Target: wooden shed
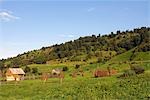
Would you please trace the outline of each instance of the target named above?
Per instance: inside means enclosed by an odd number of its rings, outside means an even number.
[[[19,81],[24,79],[25,72],[24,72],[22,68],[9,68],[6,73],[6,80],[9,81]]]

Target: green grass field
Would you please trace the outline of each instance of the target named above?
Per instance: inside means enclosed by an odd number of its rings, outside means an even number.
[[[20,81],[22,82],[16,84],[15,82],[1,83],[0,88],[0,100],[110,100],[115,99],[123,100],[121,99],[128,100],[149,100],[150,98],[150,69],[149,54],[150,52],[140,52],[134,57],[132,61],[129,60],[132,55],[132,50],[127,52],[120,55],[116,56],[110,60],[104,63],[89,63],[93,60],[92,59],[87,62],[75,61],[77,62],[70,62],[58,63],[54,62],[51,64],[35,64],[29,65],[30,68],[34,68],[34,67],[38,68],[39,72],[50,72],[54,68],[61,68],[65,66],[67,66],[69,70],[65,72],[65,77],[63,82],[61,85],[58,78],[51,78],[45,83],[41,80],[40,79],[32,80],[28,80]],[[130,68],[130,63],[134,63],[131,65],[137,65],[142,67],[146,70],[144,74],[136,75],[130,77],[124,78],[117,78],[117,76],[121,74],[125,70]],[[93,71],[96,69],[107,69],[108,66],[114,69],[118,70],[119,73],[115,76],[99,78],[92,78],[93,76]],[[68,75],[70,74],[75,71],[76,71],[75,67],[76,63],[81,65],[79,69],[83,69],[85,77],[77,76],[75,79]]]
[[[62,84],[59,83],[59,79],[50,79],[45,83],[44,84],[42,80],[25,80],[15,85],[15,83],[11,83],[3,84],[0,85],[0,99],[3,100],[109,100],[116,99],[135,100],[142,99],[148,100],[150,97],[150,80],[149,75],[150,77],[150,71],[149,73],[148,71],[143,74],[126,78],[116,78],[116,76],[99,78],[84,78],[80,77],[75,79],[71,78],[65,78]]]

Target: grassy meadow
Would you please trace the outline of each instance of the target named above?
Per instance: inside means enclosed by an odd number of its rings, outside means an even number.
[[[137,59],[130,61],[131,54],[132,56],[131,51],[130,51],[114,57],[110,60],[104,63],[96,63],[94,58],[92,61],[92,59],[86,62],[81,61],[71,62],[65,62],[59,63],[55,61],[52,61],[51,64],[33,64],[28,66],[31,68],[38,68],[39,73],[40,72],[50,72],[52,69],[57,68],[61,68],[66,66],[68,67],[68,71],[64,72],[65,73],[65,77],[62,83],[59,82],[61,81],[57,78],[49,78],[47,82],[46,83],[42,82],[44,81],[39,79],[29,80],[25,80],[18,82],[20,83],[13,82],[9,82],[3,83],[3,81],[0,85],[0,100],[110,100],[114,99],[123,100],[121,99],[128,100],[149,100],[150,98],[150,69],[149,56],[149,52],[142,53],[138,53],[134,59]],[[142,66],[145,70],[144,74],[134,75],[129,77],[121,78],[116,78],[126,70],[131,68],[130,64],[135,65]],[[93,76],[93,72],[97,69],[107,69],[108,66],[118,71],[119,72],[115,75],[110,77],[106,77],[94,78]],[[73,78],[69,75],[73,72],[76,71],[75,67],[76,63],[81,65],[79,69],[80,71],[80,69],[84,71],[84,77],[80,76],[80,75],[75,78]],[[143,58],[143,60],[138,60],[139,58]]]
[[[42,80],[26,80],[22,81],[19,83],[15,84],[15,82],[11,83],[3,84],[1,84],[0,89],[1,90],[0,95],[0,99],[3,100],[56,100],[54,99],[61,100],[102,100],[119,99],[131,100],[135,100],[139,99],[144,100],[142,99],[148,100],[150,97],[150,80],[149,75],[150,77],[150,72],[148,72],[148,71],[143,74],[126,78],[121,79],[116,78],[116,76],[99,78],[89,78],[79,77],[74,79],[70,78],[65,78],[62,84],[59,83],[59,79],[56,78],[50,79],[45,83],[44,84]]]

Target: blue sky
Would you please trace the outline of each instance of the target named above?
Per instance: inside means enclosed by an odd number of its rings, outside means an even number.
[[[49,46],[53,44],[60,43],[79,38],[81,36],[91,35],[93,34],[98,35],[99,33],[103,34],[107,34],[113,31],[131,29],[144,26],[150,26],[150,2],[147,0],[89,0],[54,0],[14,0],[0,0],[0,58],[5,58],[18,55],[17,54],[25,52],[29,50],[38,49],[44,46]]]

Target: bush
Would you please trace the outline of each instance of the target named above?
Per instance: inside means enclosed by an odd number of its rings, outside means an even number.
[[[131,69],[132,70],[137,74],[145,73],[143,72],[145,71],[143,67],[137,66],[132,66]]]
[[[90,64],[93,64],[93,62],[90,62]]]
[[[24,70],[25,73],[30,73],[31,70],[30,67],[26,66]]]
[[[144,68],[142,67],[136,66],[132,66],[131,69],[123,71],[125,72],[120,76],[118,77],[124,77],[135,76],[133,75],[144,73]]]
[[[80,67],[80,65],[78,63],[75,67],[75,69],[81,68]]]
[[[63,70],[64,71],[68,71],[68,67],[63,67],[62,71]]]
[[[103,59],[99,57],[97,60],[97,63],[99,63],[103,61]]]
[[[33,74],[38,73],[38,68],[32,68],[32,73],[35,73]]]
[[[42,75],[41,71],[40,73],[39,71],[38,75]]]

